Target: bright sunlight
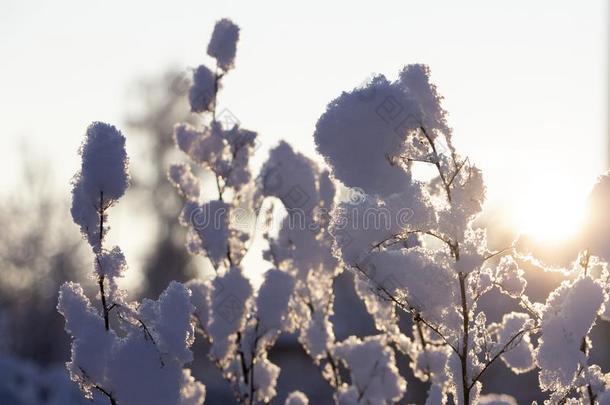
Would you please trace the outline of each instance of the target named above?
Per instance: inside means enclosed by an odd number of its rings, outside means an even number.
[[[549,243],[555,243],[563,241],[575,236],[581,228],[583,223],[588,192],[588,182],[583,181],[568,188],[562,178],[553,179],[530,179],[529,183],[525,184],[520,199],[514,206],[514,221],[518,231],[531,237],[540,242]]]

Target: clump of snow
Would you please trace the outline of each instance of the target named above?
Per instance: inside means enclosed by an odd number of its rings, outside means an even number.
[[[254,367],[253,376],[256,388],[256,398],[263,403],[268,403],[276,394],[276,385],[280,372],[280,368],[276,365],[270,362],[265,356],[257,359],[253,366]]]
[[[289,300],[292,294],[294,286],[294,278],[285,272],[277,269],[271,269],[265,273],[265,279],[258,292],[257,303],[257,307],[259,323],[259,327],[265,331],[270,330],[281,330],[285,321],[285,317],[288,306]]]
[[[124,255],[119,247],[115,246],[110,251],[103,251],[98,256],[95,263],[95,270],[99,276],[106,276],[112,279],[122,277],[127,268],[127,264]]]
[[[483,395],[479,397],[479,405],[516,405],[518,404],[514,397],[504,394],[486,394],[488,395]]]
[[[146,299],[142,302],[139,311],[144,321],[151,326],[149,330],[155,339],[157,345],[164,356],[169,355],[174,357],[184,363],[194,360],[189,349],[194,340],[194,331],[191,321],[191,315],[195,309],[190,301],[190,291],[182,284],[172,281],[157,301]]]
[[[486,191],[481,170],[474,166],[461,169],[456,176],[451,187],[451,203],[448,209],[443,210],[438,213],[438,227],[442,234],[448,235],[453,240],[461,240],[472,222],[481,211],[485,198]]]
[[[336,248],[340,251],[344,262],[351,265],[355,264],[368,254],[375,246],[395,235],[403,235],[411,231],[434,228],[436,219],[433,208],[427,194],[420,183],[413,183],[401,191],[384,198],[367,196],[357,204],[349,203],[343,203],[337,204],[331,215],[332,216],[330,230],[335,240]]]
[[[191,377],[189,370],[183,370],[183,365],[193,357],[188,347],[192,342],[192,327],[190,323],[190,303],[187,290],[180,283],[172,283],[157,301],[145,301],[137,313],[127,313],[123,326],[125,337],[119,337],[113,330],[105,331],[103,319],[93,307],[78,284],[66,283],[61,287],[58,306],[58,310],[66,318],[66,329],[73,337],[71,361],[67,365],[73,380],[77,382],[88,398],[101,388],[108,393],[119,403],[174,404],[183,404],[183,396],[192,404],[203,404],[205,388]]]
[[[221,85],[216,75],[208,68],[204,65],[201,65],[194,70],[192,84],[189,90],[188,96],[192,112],[201,113],[208,111],[212,111],[215,101],[217,93]]]
[[[512,297],[517,298],[523,294],[527,283],[524,277],[524,271],[520,269],[516,262],[512,256],[503,256],[497,267],[496,274],[496,282],[502,289],[505,292]]]
[[[316,179],[318,171],[313,162],[302,154],[295,152],[288,143],[282,141],[270,151],[269,157],[260,172],[258,182],[261,188],[261,193],[266,196],[273,196],[280,199],[288,211],[302,212],[310,218],[312,211],[319,200]]]
[[[256,139],[258,135],[256,132],[240,128],[236,124],[232,129],[222,131],[222,135],[228,145],[230,161],[227,165],[228,169],[228,174],[226,174],[226,185],[233,187],[235,190],[239,190],[251,180],[252,174],[249,165],[249,160],[256,146]]]
[[[329,319],[329,315],[323,311],[318,310],[309,313],[309,315],[306,319],[305,324],[301,326],[299,341],[303,346],[306,351],[314,360],[318,360],[326,355],[327,350],[331,347],[335,338],[332,326],[333,326]]]
[[[181,223],[189,229],[187,237],[187,249],[193,254],[205,254],[217,268],[223,260],[227,258],[228,251],[229,225],[229,213],[230,207],[228,203],[218,200],[213,200],[201,205],[191,201],[187,201],[182,211],[180,219]]]
[[[212,283],[208,280],[193,279],[186,284],[187,288],[189,288],[191,292],[191,301],[195,309],[194,313],[197,318],[199,325],[207,329],[210,315],[210,293],[212,290]]]
[[[300,391],[292,391],[288,396],[285,401],[284,405],[308,405],[309,401],[306,395]]]
[[[314,162],[303,155],[294,151],[288,144],[282,142],[272,150],[258,177],[257,183],[259,187],[256,205],[260,206],[263,197],[275,197],[281,200],[287,213],[276,236],[265,233],[270,248],[265,252],[265,258],[273,262],[277,268],[291,275],[294,279],[294,292],[290,302],[290,310],[284,326],[289,330],[298,330],[298,340],[317,365],[324,359],[328,360],[328,352],[334,342],[334,334],[330,319],[334,297],[332,291],[334,278],[341,270],[331,252],[332,238],[327,231],[330,211],[335,197],[335,190],[327,171],[321,171]],[[323,374],[333,385],[333,377]]]
[[[170,182],[177,188],[181,195],[190,200],[197,201],[200,194],[200,183],[198,178],[192,173],[190,165],[184,164],[174,164],[170,166],[168,174]]]
[[[403,149],[400,145],[402,134],[420,127],[421,121],[421,112],[415,99],[401,81],[391,82],[381,75],[376,77],[363,88],[357,88],[349,92],[345,92],[329,104],[326,111],[317,122],[314,137],[318,152],[322,154],[333,171],[334,176],[349,187],[359,187],[370,193],[386,195],[401,189],[411,181],[410,175],[401,167],[392,163],[391,157],[399,153]]]
[[[225,18],[218,21],[215,26],[207,50],[208,55],[216,58],[218,65],[222,70],[227,71],[233,67],[236,53],[236,48],[239,37],[239,27],[230,20]]]
[[[436,86],[430,82],[430,78],[431,72],[428,66],[421,64],[413,64],[405,67],[400,73],[400,79],[414,96],[418,103],[422,112],[422,125],[426,128],[433,130],[438,130],[448,135],[451,131],[446,121],[446,112],[441,106],[443,97],[438,94]]]
[[[534,349],[530,339],[530,332],[533,328],[533,322],[527,314],[512,312],[503,316],[502,323],[498,325],[494,324],[490,325],[490,330],[497,335],[497,339],[491,353],[494,356],[502,351],[501,357],[504,362],[514,373],[519,374],[532,370],[535,366],[534,353]]]
[[[80,175],[78,181],[86,194],[99,207],[100,192],[104,192],[104,199],[111,201],[116,201],[124,194],[129,182],[127,154],[125,148],[125,137],[114,126],[100,122],[95,122],[87,128],[86,139],[81,148],[82,163]]]
[[[394,352],[387,344],[386,338],[381,335],[376,336],[368,336],[362,340],[352,335],[344,341],[336,344],[333,349],[333,354],[345,364],[350,371],[351,385],[344,384],[338,391],[338,401],[345,404],[370,403],[386,403],[399,401],[406,389],[406,381],[401,377],[395,364]]]
[[[250,303],[250,298],[252,294],[252,287],[249,280],[242,274],[242,270],[237,267],[231,267],[226,273],[215,278],[213,282],[214,289],[212,291],[210,300],[212,311],[208,327],[209,336],[212,343],[211,354],[214,358],[223,361],[231,351],[231,347],[235,344],[236,333],[243,328]]]
[[[593,325],[604,300],[604,293],[603,288],[589,277],[582,277],[573,282],[565,281],[548,298],[542,315],[541,336],[536,356],[537,363],[541,370],[539,375],[540,385],[543,390],[551,390],[555,391],[565,388],[570,387],[576,375],[579,365],[586,360],[586,355],[580,350],[583,340]]]
[[[82,160],[81,169],[75,176],[73,180],[73,195],[71,212],[74,222],[81,227],[81,231],[93,248],[99,250],[101,243],[100,236],[100,214],[105,215],[105,210],[124,195],[129,183],[128,162],[125,146],[125,138],[118,129],[111,125],[100,122],[94,122],[88,127],[85,140],[80,150]],[[105,232],[106,226],[101,231]]]
[[[413,307],[427,319],[436,323],[448,323],[454,313],[454,308],[459,304],[459,293],[456,273],[442,265],[443,259],[442,255],[433,255],[425,249],[419,248],[413,248],[399,251],[372,252],[368,259],[377,271],[370,278],[374,280],[375,284],[383,288],[382,294],[390,294],[403,302],[405,306]]]

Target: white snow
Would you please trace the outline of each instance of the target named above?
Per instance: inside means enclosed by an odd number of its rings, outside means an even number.
[[[226,71],[232,68],[233,69],[237,43],[239,39],[239,27],[230,20],[225,18],[218,21],[215,26],[206,52],[211,56],[216,58],[218,65],[222,70]]]
[[[588,277],[582,277],[573,282],[566,281],[552,293],[547,300],[542,317],[542,333],[536,357],[537,363],[541,370],[539,375],[540,385],[543,390],[557,390],[568,387],[572,384],[580,364],[585,361],[585,354],[580,350],[583,339],[592,327],[604,300],[603,289],[600,285]]]

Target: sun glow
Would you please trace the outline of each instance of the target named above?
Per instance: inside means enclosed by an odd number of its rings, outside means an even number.
[[[550,184],[546,182],[538,182],[537,184],[531,183],[521,195],[519,201],[514,208],[515,222],[518,231],[544,243],[554,243],[564,241],[576,236],[583,225],[585,214],[587,193],[584,189],[581,193],[563,184]]]

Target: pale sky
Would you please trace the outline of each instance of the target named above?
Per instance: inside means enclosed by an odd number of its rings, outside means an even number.
[[[235,69],[226,78],[220,100],[247,128],[259,131],[263,147],[257,153],[259,162],[270,148],[283,138],[311,156],[315,156],[312,137],[316,121],[330,100],[361,83],[374,72],[394,78],[403,64],[426,63],[432,68],[432,78],[444,96],[457,147],[485,172],[490,205],[508,205],[517,221],[547,215],[567,212],[584,199],[596,176],[607,168],[608,68],[608,14],[606,0],[572,1],[398,1],[350,2],[160,1],[76,0],[38,1],[2,0],[0,7],[0,171],[0,194],[12,192],[16,145],[25,140],[39,156],[49,158],[59,184],[67,193],[70,176],[78,169],[77,151],[87,124],[97,119],[121,126],[125,117],[126,89],[135,79],[159,74],[171,66],[193,67],[210,61],[204,52],[216,19],[230,17],[242,28]]]

